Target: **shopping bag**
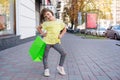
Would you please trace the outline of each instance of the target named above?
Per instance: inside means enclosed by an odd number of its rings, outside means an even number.
[[[34,62],[41,62],[43,58],[44,53],[46,45],[46,44],[42,39],[40,36],[37,36],[35,40],[33,42],[29,50],[29,54]]]

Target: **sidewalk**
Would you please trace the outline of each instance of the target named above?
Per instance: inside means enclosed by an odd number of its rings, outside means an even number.
[[[79,35],[79,37],[72,35],[74,34],[68,34],[68,33],[63,37],[62,42],[62,44],[66,51],[67,51],[67,55],[66,60],[64,66],[67,74],[68,75],[64,76],[59,75],[56,69],[57,65],[58,65],[60,54],[53,49],[50,50],[48,61],[49,61],[49,64],[51,76],[49,77],[44,77],[43,74],[43,65],[41,61],[41,63],[33,62],[30,57],[28,53],[29,48],[32,42],[28,42],[24,44],[18,45],[18,46],[7,49],[0,52],[0,80],[120,80],[120,46],[118,46],[115,44],[119,42],[118,41],[112,40],[107,39],[107,40],[88,39],[82,39]]]

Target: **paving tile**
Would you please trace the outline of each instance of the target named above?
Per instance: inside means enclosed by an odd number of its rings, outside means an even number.
[[[44,77],[43,74],[43,63],[41,62],[33,62],[31,58],[28,53],[29,52],[29,48],[31,45],[33,41],[28,42],[14,47],[9,48],[5,50],[0,51],[0,80],[120,80],[120,56],[119,51],[120,53],[120,47],[115,45],[118,41],[114,40],[104,39],[105,40],[93,39],[83,39],[79,36],[75,36],[72,34],[66,34],[62,39],[62,45],[66,51],[67,53],[66,60],[64,64],[65,70],[67,74],[65,75],[67,76],[61,76],[56,69],[57,65],[58,67],[60,57],[59,53],[53,49],[50,50],[48,60],[51,76],[49,77]]]

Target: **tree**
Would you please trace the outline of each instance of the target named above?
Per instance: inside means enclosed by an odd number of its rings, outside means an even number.
[[[111,8],[111,6],[112,0],[107,1],[109,0],[101,0],[103,1],[99,0],[72,0],[71,3],[71,8],[70,6],[68,13],[69,11],[68,15],[70,16],[71,23],[72,21],[74,25],[75,23],[75,29],[77,27],[78,23],[77,24],[78,20],[77,22],[78,14],[78,12],[81,12],[82,14],[82,23],[84,23],[85,19],[85,13],[91,12],[96,13],[98,14],[98,18],[101,19],[112,19]],[[109,16],[108,14],[109,12]]]

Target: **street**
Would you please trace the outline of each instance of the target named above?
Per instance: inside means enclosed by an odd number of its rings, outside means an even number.
[[[50,52],[49,53],[49,57],[48,59],[51,77],[44,77],[43,74],[43,65],[41,61],[41,63],[35,62],[32,61],[31,58],[28,53],[30,47],[33,41],[28,42],[5,50],[0,51],[0,80],[120,80],[120,46],[117,46],[116,43],[120,42],[116,40],[104,39],[83,39],[79,36],[76,36],[73,34],[66,33],[64,37],[62,39],[62,44],[67,53],[65,64],[64,63],[65,70],[67,74],[66,76],[62,76],[57,72],[56,67],[58,66],[59,58],[60,56],[58,52],[51,48]]]

